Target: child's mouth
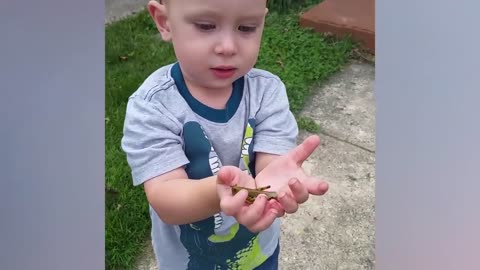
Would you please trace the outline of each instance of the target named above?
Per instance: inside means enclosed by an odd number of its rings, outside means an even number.
[[[223,67],[219,67],[211,68],[211,69],[214,75],[219,78],[224,79],[229,78],[233,76],[236,70],[236,68],[232,67],[225,67],[221,66]]]

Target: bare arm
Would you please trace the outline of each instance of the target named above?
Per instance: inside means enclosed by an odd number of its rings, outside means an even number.
[[[172,171],[147,181],[144,184],[145,193],[150,204],[159,216],[165,223],[173,225],[176,224],[186,224],[201,220],[212,216],[216,213],[220,212],[220,207],[219,198],[216,191],[217,177],[213,176],[199,180],[189,180],[184,168],[179,168]]]
[[[279,156],[277,155],[260,152],[258,152],[256,153],[255,170],[257,175],[271,162],[276,158]]]
[[[173,225],[176,224],[186,224],[202,220],[212,216],[221,211],[220,206],[220,200],[216,189],[217,181],[217,176],[214,176],[198,180],[189,180],[184,168],[179,168],[172,171],[147,181],[143,184],[148,201],[158,215],[165,223]],[[257,174],[278,156],[259,152],[256,157],[256,172]]]

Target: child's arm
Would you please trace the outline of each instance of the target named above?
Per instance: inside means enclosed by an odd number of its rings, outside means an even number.
[[[225,166],[219,171],[218,176],[214,176],[198,180],[190,180],[183,169],[179,168],[145,182],[144,187],[149,202],[161,219],[168,224],[187,224],[207,218],[221,211],[236,218],[239,223],[244,225],[253,232],[257,232],[263,230],[272,224],[275,218],[282,215],[281,211],[267,201],[265,196],[256,200],[252,205],[248,206],[244,203],[247,196],[247,192],[242,191],[232,196],[230,190],[227,186],[238,184],[243,186],[247,183],[251,183],[252,179],[238,168],[230,166]]]
[[[257,175],[271,162],[276,159],[279,155],[265,153],[261,152],[257,152],[256,154],[256,158],[255,169]]]
[[[150,204],[159,216],[165,223],[172,224],[185,224],[195,222],[212,216],[220,211],[220,207],[219,198],[216,191],[217,177],[213,176],[204,179],[194,180],[189,180],[184,168],[179,168],[159,176],[145,182],[144,187],[147,198]]]
[[[265,84],[264,92],[258,93],[262,95],[262,101],[256,115],[255,119],[256,123],[255,127],[253,152],[256,152],[255,162],[256,182],[258,186],[270,186],[269,190],[276,191],[278,195],[277,199],[286,213],[293,213],[297,211],[299,205],[307,200],[310,194],[320,195],[325,193],[329,186],[325,183],[319,184],[314,177],[306,175],[301,166],[304,161],[318,145],[318,138],[307,139],[301,144],[297,146],[296,142],[298,134],[298,127],[294,115],[290,110],[288,97],[285,86],[279,78],[264,80]]]
[[[205,179],[189,180],[184,168],[189,161],[184,152],[181,135],[183,126],[181,122],[177,120],[174,114],[161,102],[159,97],[149,100],[143,92],[129,97],[124,126],[124,135],[122,139],[122,148],[126,154],[128,162],[131,168],[134,186],[143,185],[149,203],[163,221],[170,224],[184,224],[201,220],[219,212],[219,201],[216,189],[216,177],[213,176]]]

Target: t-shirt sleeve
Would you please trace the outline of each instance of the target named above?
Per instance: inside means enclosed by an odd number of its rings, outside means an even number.
[[[279,79],[278,82],[272,89],[265,90],[264,96],[259,109],[256,115],[256,122],[254,142],[254,151],[280,155],[284,154],[296,146],[298,133],[298,127],[294,116],[289,109],[289,103],[285,86]]]
[[[137,96],[133,96],[128,101],[121,144],[123,150],[126,154],[127,160],[132,172],[133,184],[139,185],[152,178],[188,164],[188,160],[183,151],[183,143],[181,137],[181,126],[165,108],[160,104],[156,104],[147,101]]]

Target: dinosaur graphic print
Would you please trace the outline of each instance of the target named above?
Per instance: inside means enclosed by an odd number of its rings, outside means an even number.
[[[243,226],[237,223],[235,219],[220,212],[206,219],[189,224],[180,225],[180,238],[182,243],[186,248],[189,254],[188,269],[252,269],[268,258],[261,253],[257,234],[252,233]],[[204,130],[198,122],[192,121],[186,123],[183,128],[184,150],[190,162],[186,167],[186,171],[190,179],[201,179],[217,174],[222,165],[220,160]],[[239,166],[250,173],[254,166],[253,146],[254,122],[252,118],[246,127],[242,145]],[[209,257],[205,258],[205,254],[216,254]]]

